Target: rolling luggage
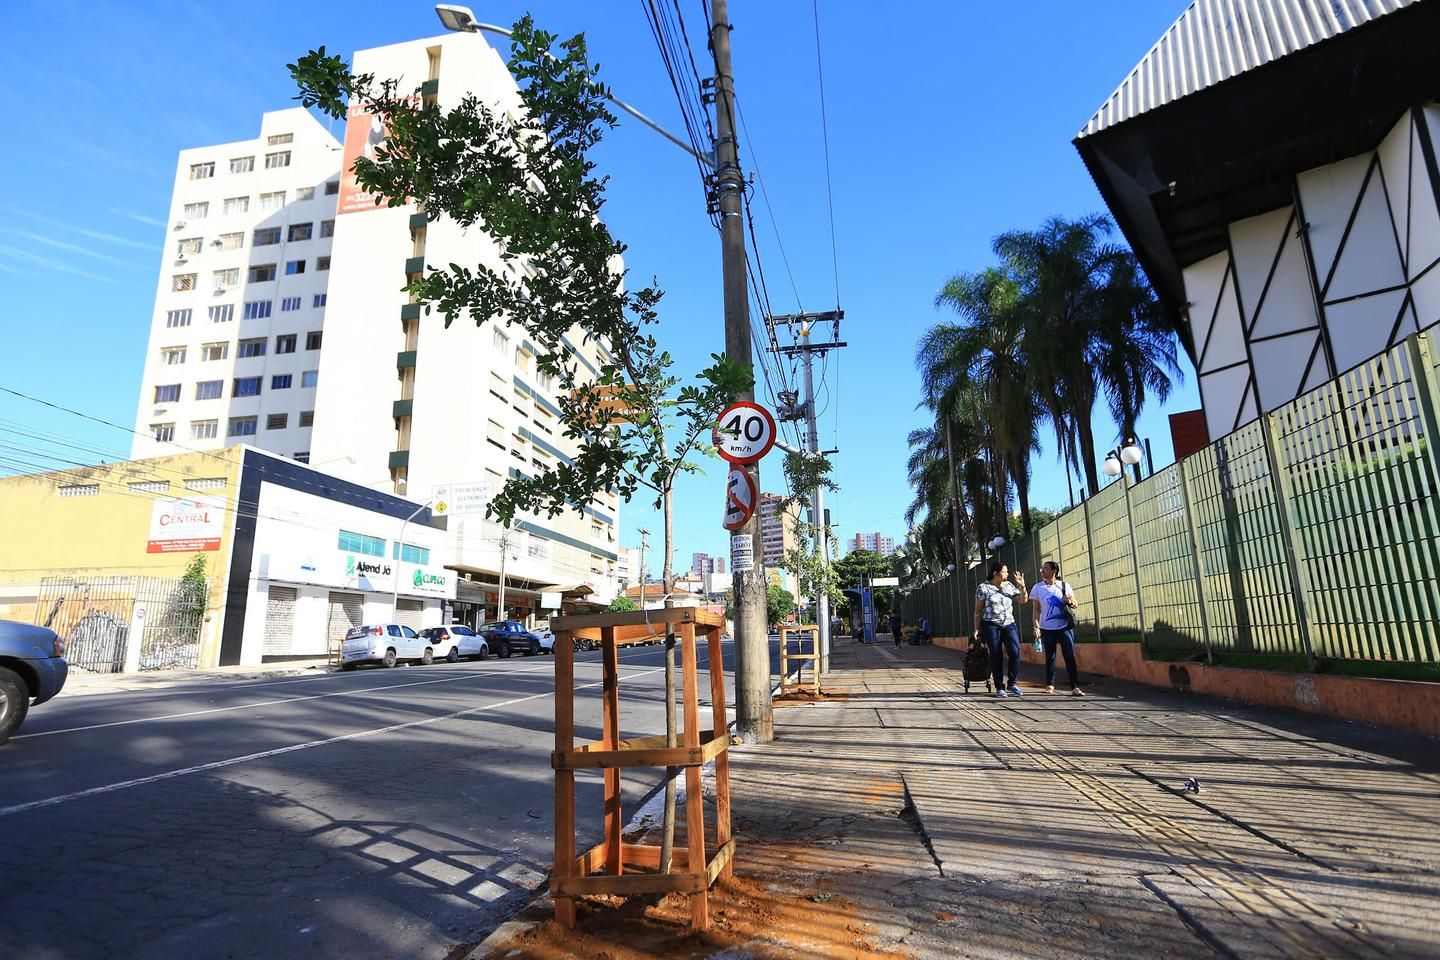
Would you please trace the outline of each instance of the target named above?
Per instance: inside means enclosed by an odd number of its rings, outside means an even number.
[[[987,645],[971,641],[964,656],[963,679],[964,691],[968,693],[972,682],[984,682],[987,693],[992,691],[990,655]]]

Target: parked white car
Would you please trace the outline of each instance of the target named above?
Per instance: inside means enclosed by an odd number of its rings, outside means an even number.
[[[539,638],[540,641],[541,653],[553,655],[555,639],[553,632],[549,627],[548,622],[544,623],[538,623],[529,631]]]
[[[352,670],[362,663],[379,663],[386,667],[395,667],[399,661],[416,661],[427,664],[433,661],[433,648],[410,627],[392,623],[388,624],[357,626],[348,631],[341,647],[341,667],[345,670]]]
[[[469,626],[462,624],[449,624],[444,626],[427,628],[419,632],[421,637],[431,644],[435,659],[444,659],[452,663],[464,658],[486,659],[489,653],[488,643]]]

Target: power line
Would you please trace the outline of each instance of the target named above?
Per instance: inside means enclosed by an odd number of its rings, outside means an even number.
[[[779,251],[789,279],[796,302],[798,312],[804,313],[804,309],[792,269],[780,233],[778,225],[768,194],[753,138],[748,129],[743,111],[737,100],[736,111],[746,142],[751,154],[752,164],[765,208],[769,216]],[[751,226],[752,242],[758,249],[758,241],[754,239],[753,222]]]

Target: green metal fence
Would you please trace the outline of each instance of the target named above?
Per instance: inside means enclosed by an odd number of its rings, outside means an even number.
[[[1142,642],[1150,656],[1440,679],[1440,465],[1437,461],[1440,349],[1434,330],[1421,333],[1142,481],[1121,478],[1045,527],[1003,546],[996,556],[1034,582],[1044,560],[1056,560],[1079,602],[1077,637],[1086,641]],[[977,566],[910,591],[902,604],[906,620],[929,616],[938,636],[973,633],[973,597],[985,570]],[[1029,610],[1021,613],[1022,636],[1030,636]]]

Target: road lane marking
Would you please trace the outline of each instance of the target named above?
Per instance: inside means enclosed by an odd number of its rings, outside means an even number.
[[[57,805],[74,800],[118,791],[197,773],[201,773],[317,747],[339,743],[374,735],[434,724],[490,710],[514,705],[554,695],[554,690],[466,709],[435,717],[401,723],[293,745],[196,765],[11,806],[0,808],[0,818],[15,814]],[[663,671],[664,668],[654,668],[622,677],[627,680]],[[602,686],[604,680],[575,686],[575,691]]]
[[[505,673],[476,673],[342,691],[313,695],[283,698],[151,717],[145,717],[36,732],[12,737],[13,742],[24,739],[144,723],[185,718],[272,705],[292,703],[332,697],[356,695],[416,686],[472,679],[487,679],[552,669],[545,666],[510,670]]]

